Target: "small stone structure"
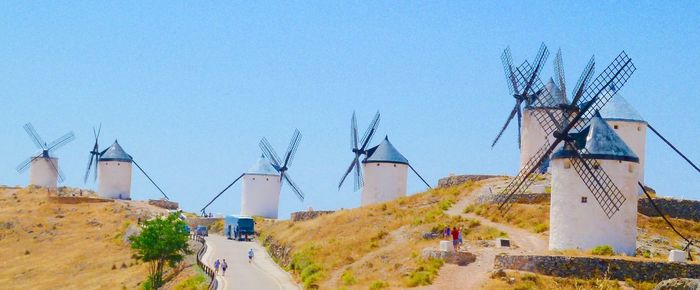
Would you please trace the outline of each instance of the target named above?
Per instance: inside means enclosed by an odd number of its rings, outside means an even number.
[[[147,202],[151,205],[170,210],[175,210],[179,208],[179,204],[176,202],[171,201],[163,199],[159,199],[161,200],[150,200]]]
[[[671,217],[696,221],[700,221],[700,201],[692,200],[684,200],[665,198],[655,198],[654,201],[664,214]],[[644,215],[654,217],[659,216],[657,211],[653,207],[648,199],[646,197],[638,199],[638,212]]]
[[[690,263],[675,263],[651,261],[641,261],[609,258],[587,257],[549,256],[525,255],[499,255],[495,257],[495,268],[525,271],[546,275],[560,277],[573,277],[587,279],[606,277],[617,280],[624,280],[628,278],[637,281],[659,282],[663,280],[682,277],[687,278],[700,278],[700,264]]]
[[[309,220],[314,219],[322,215],[334,213],[336,211],[315,211],[312,210],[308,211],[303,211],[295,212],[291,213],[291,220],[294,222]]]
[[[687,253],[685,251],[677,250],[671,250],[669,253],[668,261],[671,262],[677,262],[675,263],[682,262],[686,262],[687,257]]]
[[[501,175],[456,175],[443,178],[438,181],[438,188],[445,188],[454,186],[466,183],[472,181],[476,182],[477,181],[483,180],[496,177],[506,177]]]
[[[673,279],[665,280],[656,285],[653,290],[700,290],[700,279],[676,278]]]
[[[464,251],[445,251],[437,249],[431,248],[425,248],[422,252],[422,257],[425,259],[432,258],[439,259],[443,259],[446,263],[455,264],[462,266],[464,266],[477,260],[474,254]]]

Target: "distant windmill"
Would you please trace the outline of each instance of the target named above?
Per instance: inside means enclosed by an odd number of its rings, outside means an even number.
[[[304,199],[304,194],[292,179],[287,171],[291,165],[300,142],[302,136],[299,130],[295,130],[283,160],[280,158],[269,143],[266,138],[262,139],[259,144],[263,154],[253,166],[247,171],[239,176],[219,193],[201,209],[202,216],[206,214],[206,208],[237,182],[242,179],[241,210],[240,215],[257,216],[276,219],[278,217],[279,197],[281,190],[282,180],[285,180],[292,190],[302,202]]]
[[[362,139],[358,141],[356,117],[354,112],[351,121],[351,144],[352,150],[355,156],[350,166],[346,171],[339,184],[339,189],[350,172],[354,170],[355,184],[355,191],[362,187],[362,192],[361,205],[363,206],[388,201],[406,195],[407,177],[408,167],[425,183],[428,188],[432,188],[418,173],[407,160],[392,144],[387,137],[379,144],[371,148],[367,149],[368,144],[371,140],[376,131],[380,117],[379,111],[372,120]],[[360,166],[360,158],[363,154],[365,157],[362,161],[362,169]],[[363,170],[366,176],[363,178]]]
[[[94,169],[94,178],[98,183],[98,195],[105,198],[118,199],[130,199],[131,190],[132,164],[134,164],[168,201],[170,199],[155,182],[139,165],[132,156],[126,153],[116,139],[110,147],[102,151],[99,151],[98,139],[101,131],[101,126],[97,130],[93,127],[93,133],[95,138],[95,142],[92,149],[89,153],[89,160],[84,177],[84,181],[86,184],[90,174]]]
[[[539,76],[549,54],[546,46],[542,43],[535,59],[533,68],[526,60],[517,68],[513,67],[510,49],[506,48],[501,57],[508,85],[509,90],[515,99],[515,106],[511,111],[505,123],[492,143],[492,148],[496,144],[514,117],[517,115],[518,127],[518,143],[520,151],[520,168],[524,167],[527,162],[543,144],[544,137],[553,141],[533,117],[533,111],[542,111],[547,114],[556,116],[561,115],[561,106],[566,105],[567,101],[565,93],[561,93],[561,86],[565,91],[565,83],[563,77],[563,72],[556,66],[561,64],[561,52],[557,56],[558,61],[555,61],[555,71],[560,72],[557,85],[552,78],[545,86],[555,98],[544,101],[536,101],[540,92],[531,90],[533,83]],[[538,170],[542,172],[546,171],[548,164],[547,159]]]
[[[616,91],[609,88],[621,88],[636,70],[631,60],[623,51],[615,59],[594,81],[588,82],[593,66],[591,61],[585,69],[574,92],[571,103],[562,107],[562,112],[559,116],[538,110],[533,111],[533,115],[548,136],[552,136],[554,141],[545,138],[542,146],[496,198],[500,204],[499,208],[505,212],[510,208],[513,195],[523,193],[536,179],[535,173],[542,163],[550,158],[550,154],[563,143],[563,147],[554,154],[557,164],[553,165],[552,189],[550,247],[554,249],[579,245],[584,248],[595,242],[602,244],[614,243],[616,250],[627,252],[634,249],[635,235],[629,236],[630,231],[620,231],[619,229],[629,227],[636,229],[636,223],[630,221],[636,219],[636,202],[623,203],[628,199],[636,199],[637,193],[633,183],[631,188],[625,178],[634,181],[636,177],[625,176],[635,170],[634,165],[624,169],[622,161],[634,163],[639,160],[599,116],[598,112],[612,97]],[[542,106],[549,102],[556,102],[555,98],[534,73],[538,70],[532,69],[527,65],[519,71],[517,86],[529,87],[529,94],[533,96],[533,105]],[[595,199],[600,207],[592,207],[587,205],[589,195]],[[623,190],[617,187],[616,182],[623,184]],[[588,192],[575,191],[581,188],[587,189]],[[612,176],[605,172],[612,169]],[[532,79],[530,87],[525,84]],[[576,179],[569,178],[573,175]]]
[[[47,145],[35,130],[31,123],[24,124],[24,129],[37,148],[41,151],[33,155],[18,165],[16,169],[18,173],[22,173],[29,167],[31,167],[30,172],[29,184],[45,187],[56,187],[58,182],[62,182],[66,179],[58,164],[58,159],[52,154],[58,149],[75,139],[73,132],[70,132],[55,140]]]

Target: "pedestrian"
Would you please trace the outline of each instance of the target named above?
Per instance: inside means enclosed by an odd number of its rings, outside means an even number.
[[[453,240],[453,245],[456,250],[458,242],[459,236],[459,231],[456,226],[452,228],[451,233]]]
[[[218,274],[218,270],[219,270],[220,263],[219,259],[216,259],[215,263],[214,261],[215,274]]]
[[[449,238],[450,236],[450,227],[448,226],[446,226],[444,230],[444,238]]]
[[[225,276],[225,273],[228,267],[227,263],[226,263],[225,259],[223,259],[222,266],[222,276]]]
[[[459,228],[458,243],[461,246],[463,243],[463,229]]]
[[[251,263],[252,260],[254,256],[254,253],[252,248],[250,248],[248,252],[249,263]]]

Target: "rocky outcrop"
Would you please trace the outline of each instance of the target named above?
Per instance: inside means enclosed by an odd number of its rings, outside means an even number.
[[[445,188],[458,185],[472,181],[476,182],[482,180],[497,177],[505,177],[498,175],[456,175],[443,178],[438,181],[438,188]]]
[[[700,201],[690,200],[682,200],[666,198],[655,198],[654,201],[664,214],[671,217],[685,219],[689,220],[700,221]],[[650,201],[646,198],[640,198],[638,201],[638,212],[644,215],[654,217],[659,216],[657,211],[653,207]]]
[[[292,249],[291,246],[279,243],[270,236],[266,236],[263,241],[263,245],[266,249],[275,262],[284,267],[288,266],[291,260],[291,253]]]
[[[150,200],[147,202],[151,205],[170,210],[176,210],[179,208],[179,204],[176,202],[171,201],[162,199],[158,200]]]
[[[291,220],[295,222],[309,220],[314,219],[322,215],[334,213],[336,211],[302,211],[298,212],[295,212],[291,213]]]
[[[464,266],[477,260],[474,254],[464,251],[444,251],[432,248],[427,248],[422,250],[422,257],[425,259],[431,258],[440,259],[444,259],[445,263],[456,264],[462,266]]]
[[[548,256],[526,255],[511,256],[507,255],[500,255],[495,258],[495,268],[525,271],[546,275],[560,277],[573,277],[585,279],[589,279],[606,277],[617,280],[624,280],[628,278],[637,281],[659,282],[663,280],[675,278],[700,278],[700,264],[675,263],[648,261],[640,261],[608,258],[586,257]]]
[[[665,280],[658,284],[653,290],[700,290],[700,279],[675,278],[677,279],[673,279]]]

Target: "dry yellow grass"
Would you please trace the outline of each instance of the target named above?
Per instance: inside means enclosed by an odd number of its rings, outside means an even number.
[[[497,204],[491,204],[471,205],[464,209],[464,212],[472,212],[477,215],[482,216],[494,222],[513,225],[517,227],[525,229],[534,233],[542,233],[548,231],[549,227],[549,203],[542,203],[540,204],[513,204],[510,210],[504,216],[501,210],[499,210]]]
[[[491,239],[504,233],[481,225],[476,221],[449,217],[443,212],[454,202],[464,197],[475,189],[475,185],[471,183],[452,188],[432,190],[386,203],[360,208],[343,210],[308,221],[300,222],[275,222],[263,221],[257,226],[263,233],[262,239],[269,235],[278,242],[289,245],[293,248],[293,254],[306,255],[320,270],[314,279],[321,289],[365,289],[369,287],[383,285],[391,288],[411,286],[410,273],[420,272],[419,266],[424,266],[419,257],[422,249],[429,246],[437,247],[437,240],[424,240],[421,235],[435,229],[441,230],[446,224],[459,225],[465,228],[464,240]],[[297,278],[308,274],[301,273]]]
[[[136,288],[138,284],[146,279],[147,269],[144,264],[138,264],[131,258],[132,252],[129,246],[122,241],[122,235],[129,223],[134,224],[137,218],[125,202],[69,204],[59,204],[50,202],[44,190],[28,188],[24,189],[0,189],[0,267],[0,285],[10,285],[16,289],[105,289]]]

